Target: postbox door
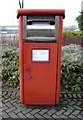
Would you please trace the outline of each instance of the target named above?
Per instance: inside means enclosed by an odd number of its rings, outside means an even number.
[[[35,43],[24,43],[24,103],[27,104],[55,104],[56,87],[56,78],[57,72],[56,74],[57,70],[57,43],[39,43],[41,44]]]

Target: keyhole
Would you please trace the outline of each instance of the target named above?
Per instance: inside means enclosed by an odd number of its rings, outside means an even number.
[[[27,79],[31,79],[32,78],[31,74],[30,76],[27,76]]]

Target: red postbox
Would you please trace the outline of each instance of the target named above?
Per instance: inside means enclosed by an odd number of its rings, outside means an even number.
[[[20,97],[21,101],[23,104],[34,105],[53,105],[58,104],[59,100],[60,92],[60,80],[61,60],[61,56],[62,36],[62,25],[63,19],[65,16],[65,12],[64,10],[52,9],[19,9],[17,12],[17,18],[19,18],[19,52],[20,72]]]

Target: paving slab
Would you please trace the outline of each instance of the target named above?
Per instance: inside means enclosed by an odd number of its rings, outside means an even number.
[[[82,91],[81,93],[67,93],[69,92],[65,93],[63,91],[60,95],[60,101],[58,105],[53,106],[49,105],[51,106],[29,106],[21,104],[20,101],[19,90],[13,89],[15,88],[9,89],[3,88],[2,91],[2,114],[0,115],[2,118],[2,120],[9,119],[7,120],[17,119],[15,120],[20,120],[24,119],[23,120],[33,119],[37,120],[35,119],[42,119],[40,120],[46,119],[53,120],[51,119],[56,120],[54,119],[59,120],[68,120],[66,119],[75,120],[83,120],[83,103],[82,105],[83,101],[83,95]]]

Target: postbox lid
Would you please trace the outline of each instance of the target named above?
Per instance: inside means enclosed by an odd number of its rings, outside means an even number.
[[[63,9],[18,9],[17,12],[17,18],[19,18],[19,16],[28,15],[54,15],[63,16],[64,19],[65,17],[65,10]]]

